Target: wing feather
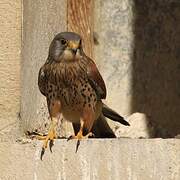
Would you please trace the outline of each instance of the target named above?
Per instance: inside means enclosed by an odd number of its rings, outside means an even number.
[[[40,68],[38,78],[38,86],[41,93],[45,96],[47,95],[46,89],[47,85],[46,87],[47,83],[47,76],[45,68],[45,65],[44,65]]]
[[[95,63],[89,58],[89,62],[88,64],[87,71],[89,82],[91,85],[95,90],[97,95],[100,99],[105,99],[106,97],[106,87],[103,79]]]

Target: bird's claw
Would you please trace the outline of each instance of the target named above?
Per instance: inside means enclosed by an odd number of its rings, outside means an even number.
[[[49,143],[49,147],[51,154],[52,152],[52,148],[54,144],[54,140],[50,140]]]
[[[54,144],[54,140],[52,138],[49,142],[49,147],[51,154],[52,152],[52,148]],[[40,159],[42,160],[43,157],[45,153],[46,146],[43,146],[41,152]]]
[[[27,131],[25,134],[32,139],[36,139],[41,140],[46,139],[44,138],[48,135],[47,134],[43,134],[35,131],[29,132],[31,131]]]
[[[67,140],[68,141],[72,139],[73,139],[74,136],[72,135],[68,137]]]
[[[43,146],[42,148],[40,157],[41,161],[45,152],[45,148]]]
[[[45,152],[45,150],[47,147],[49,141],[49,147],[51,154],[52,152],[52,148],[54,144],[54,139],[58,139],[57,138],[55,131],[51,130],[52,131],[49,131],[47,135],[36,135],[36,139],[40,140],[44,140],[44,143],[42,148],[41,153],[40,159],[42,160],[42,158]]]
[[[85,139],[89,137],[94,137],[95,135],[91,132],[90,131],[87,135],[83,136],[82,132],[78,132],[78,134],[76,136],[72,135],[68,137],[67,141],[71,140],[72,139],[77,139],[76,150],[75,152],[77,153],[80,143],[80,140]]]
[[[76,146],[76,153],[77,153],[79,145],[80,145],[80,140],[78,139]]]

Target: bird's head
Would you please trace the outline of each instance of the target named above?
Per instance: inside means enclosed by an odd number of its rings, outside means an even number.
[[[74,61],[81,58],[83,52],[82,47],[81,37],[77,34],[72,32],[63,32],[56,35],[51,43],[49,50],[49,54],[56,62],[60,62],[62,61],[67,62]]]

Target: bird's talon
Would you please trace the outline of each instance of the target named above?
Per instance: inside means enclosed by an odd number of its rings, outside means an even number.
[[[43,147],[41,151],[41,155],[40,158],[42,161],[42,158],[45,152],[45,148]]]
[[[48,134],[43,134],[35,131],[29,132],[31,131],[27,131],[26,134],[29,138],[33,139],[44,140],[44,139],[47,135]]]
[[[49,147],[51,152],[52,152],[52,148],[54,144],[54,139],[58,138],[57,137],[56,132],[55,133],[54,127],[47,133],[49,134],[45,135],[39,134],[41,135],[37,134],[35,135],[36,139],[40,140],[44,140],[44,143],[42,147],[40,158],[42,161],[43,156],[45,152],[46,147],[47,148],[49,142]]]
[[[50,152],[52,153],[52,148],[54,144],[54,141],[52,140],[50,140],[49,143]]]
[[[67,141],[68,141],[72,139],[73,139],[73,135],[72,135],[68,137]]]
[[[77,153],[80,143],[80,140],[85,139],[89,137],[94,137],[95,135],[91,132],[90,131],[87,135],[83,136],[82,132],[77,132],[79,133],[75,136],[71,135],[72,136],[68,136],[70,137],[66,140],[68,141],[72,139],[77,139],[76,150],[75,152]]]
[[[80,145],[80,140],[78,139],[76,146],[76,153],[77,153],[79,145]]]

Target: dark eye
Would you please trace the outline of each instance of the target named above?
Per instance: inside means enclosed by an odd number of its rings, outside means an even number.
[[[60,41],[62,45],[64,45],[68,42],[64,39],[61,39]]]

